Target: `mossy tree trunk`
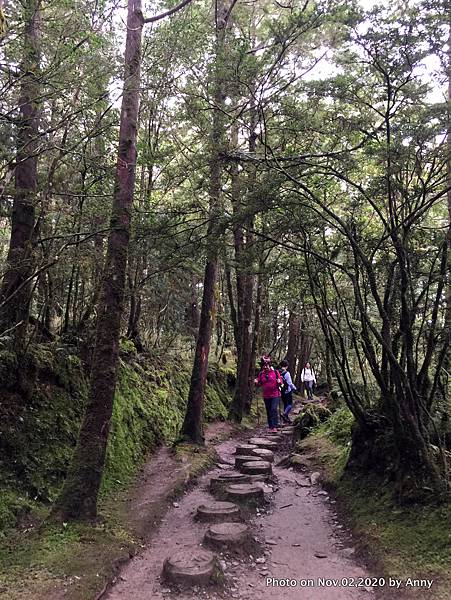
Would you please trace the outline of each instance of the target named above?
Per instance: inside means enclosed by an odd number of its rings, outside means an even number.
[[[7,331],[14,332],[15,349],[20,351],[24,346],[28,322],[32,291],[32,277],[35,264],[34,257],[34,246],[36,235],[36,203],[37,167],[39,150],[38,129],[39,124],[40,72],[40,40],[41,0],[27,0],[23,4],[24,35],[23,56],[21,67],[21,87],[19,101],[19,116],[17,124],[17,154],[15,172],[14,199],[12,213],[11,232],[6,269],[0,292],[0,333]]]
[[[234,227],[238,232],[234,232],[237,287],[237,298],[239,321],[239,332],[240,347],[238,348],[237,379],[234,397],[230,407],[229,414],[230,418],[237,422],[241,422],[245,412],[251,412],[253,372],[251,373],[253,342],[252,328],[254,283],[255,277],[253,271],[253,235],[254,219],[249,207],[249,201],[252,197],[256,180],[256,166],[251,164],[246,183],[248,203],[244,207],[241,198],[241,189],[236,189],[237,194],[232,193],[232,199],[235,215],[239,215],[245,207],[247,215],[241,217],[243,224],[238,226],[238,219]],[[256,110],[254,97],[255,91],[254,86],[251,86],[251,92],[249,100],[250,108],[248,149],[251,155],[255,155],[256,145]],[[238,146],[238,138],[233,145]]]
[[[127,30],[125,56],[124,86],[121,115],[115,188],[106,261],[98,310],[96,341],[92,363],[88,404],[70,470],[66,481],[53,509],[53,515],[60,520],[90,520],[97,516],[97,500],[103,473],[115,392],[118,362],[120,329],[123,310],[127,257],[135,180],[137,123],[139,99],[141,53],[141,39],[143,23],[140,0],[128,0]]]
[[[447,107],[447,148],[448,152],[447,169],[447,202],[448,224],[447,238],[448,256],[448,273],[451,273],[451,24],[448,41],[447,80],[448,78]],[[451,359],[449,351],[449,347],[451,342],[451,281],[448,280],[446,291],[445,320],[445,334],[446,344],[443,365],[443,369],[445,377],[445,386],[444,395],[447,396],[449,392],[448,388],[450,379]]]

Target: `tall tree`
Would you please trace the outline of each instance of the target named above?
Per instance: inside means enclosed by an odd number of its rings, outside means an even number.
[[[136,146],[139,105],[142,31],[145,22],[152,22],[174,13],[190,1],[185,0],[174,8],[154,17],[143,18],[141,0],[127,0],[127,27],[124,66],[124,80],[114,194],[106,259],[98,310],[96,339],[91,369],[89,398],[77,445],[67,479],[53,509],[53,517],[65,520],[90,520],[97,516],[97,500],[103,473],[115,393],[119,350],[119,340],[123,310],[128,252],[135,182],[137,154]]]
[[[236,1],[215,0],[215,53],[212,91],[213,109],[211,132],[209,142],[209,216],[208,233],[209,244],[204,274],[202,302],[199,328],[188,398],[187,408],[181,433],[183,437],[195,443],[202,444],[204,440],[203,431],[203,417],[204,395],[212,330],[215,308],[215,289],[217,277],[219,250],[219,238],[221,234],[221,184],[225,143],[225,132],[224,121],[225,105],[224,72],[226,64],[226,36],[229,17]]]
[[[127,29],[125,53],[124,82],[116,173],[116,180],[105,268],[98,310],[96,341],[92,363],[88,404],[69,474],[53,510],[54,515],[63,520],[82,520],[95,518],[97,514],[97,499],[102,478],[115,392],[119,346],[119,339],[125,287],[125,279],[135,178],[137,122],[138,116],[141,56],[141,40],[143,21],[140,0],[128,0],[127,15]]]
[[[298,316],[295,311],[291,311],[289,316],[288,327],[288,345],[286,355],[286,359],[288,362],[289,368],[293,376],[296,372],[296,368],[297,354],[299,345],[300,325],[300,320]]]
[[[10,241],[6,269],[0,292],[0,331],[14,331],[15,346],[18,351],[23,347],[27,330],[32,286],[32,275],[34,268],[34,244],[36,236],[37,172],[38,150],[39,141],[38,134],[40,103],[40,38],[41,0],[26,0],[23,4],[24,35],[23,40],[23,57],[20,69],[21,79],[21,87],[19,101],[19,115],[17,125],[17,152],[14,173],[15,179]]]

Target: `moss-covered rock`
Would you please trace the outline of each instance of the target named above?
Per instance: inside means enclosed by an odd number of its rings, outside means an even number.
[[[295,419],[294,424],[296,428],[296,433],[298,438],[301,439],[305,438],[311,431],[321,423],[327,420],[331,415],[331,411],[321,404],[315,404],[311,403],[306,405],[300,415]]]

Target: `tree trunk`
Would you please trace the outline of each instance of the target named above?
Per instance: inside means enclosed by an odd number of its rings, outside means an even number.
[[[247,276],[246,284],[244,288],[245,292],[243,300],[244,300],[242,315],[241,338],[241,352],[238,364],[237,382],[234,397],[229,412],[229,417],[237,422],[241,422],[243,417],[246,403],[248,396],[250,371],[250,367],[252,355],[252,339],[250,330],[252,318],[252,297],[253,289],[251,276]]]
[[[294,375],[296,372],[296,366],[297,352],[299,344],[300,326],[300,320],[295,312],[291,312],[289,317],[288,334],[288,345],[287,349],[286,358],[288,365],[289,371]]]
[[[15,194],[12,212],[11,233],[6,270],[0,292],[0,332],[14,328],[15,348],[21,350],[25,342],[31,299],[32,283],[31,278],[34,267],[33,245],[36,234],[36,203],[37,169],[40,81],[40,20],[41,0],[27,0],[24,4],[23,19],[25,24],[24,35],[23,58],[21,68],[21,89],[19,101],[20,113],[18,121],[17,144],[17,160],[15,168]]]
[[[225,57],[225,40],[227,21],[231,8],[227,7],[221,0],[217,0],[215,16],[216,22],[216,38],[214,84],[213,98],[214,104],[212,126],[210,141],[210,158],[209,171],[210,177],[209,200],[210,200],[208,234],[209,244],[204,277],[204,284],[199,329],[191,378],[186,412],[181,432],[182,438],[198,444],[204,444],[203,422],[204,392],[205,388],[212,330],[215,308],[215,290],[218,267],[219,246],[221,231],[219,222],[221,213],[221,181],[223,168],[222,159],[222,153],[224,149],[224,89],[223,73]]]
[[[229,417],[237,422],[241,422],[245,412],[250,412],[252,397],[252,389],[253,375],[250,371],[252,360],[253,337],[251,329],[252,323],[254,285],[253,262],[253,236],[252,232],[254,221],[252,214],[244,219],[246,235],[240,226],[240,234],[235,236],[235,248],[237,268],[237,290],[241,289],[241,296],[237,293],[237,302],[241,304],[238,311],[239,315],[240,341],[241,345],[237,367],[237,380],[234,398],[229,411]],[[254,99],[251,94],[250,107],[250,132],[248,145],[250,154],[255,153],[256,145],[256,115]],[[247,186],[247,197],[251,197],[255,186],[256,174],[255,167],[251,165],[251,170],[248,175]],[[232,191],[232,197],[235,212],[237,216],[242,208],[240,189],[237,189],[238,193],[235,199]],[[238,145],[238,139],[236,139],[235,147]]]
[[[451,26],[448,42],[448,50],[447,75],[448,83],[447,106],[447,147],[448,151],[447,170],[447,185],[448,189],[447,194],[448,225],[447,236],[448,268],[448,273],[451,273]],[[451,281],[448,281],[446,292],[445,317],[445,349],[444,347],[445,357],[443,363],[443,368],[445,376],[445,395],[448,394],[448,387],[451,380],[450,374],[451,368],[451,363],[449,349],[451,342]]]
[[[115,188],[110,232],[100,300],[98,310],[96,341],[92,364],[89,399],[79,438],[68,477],[53,510],[53,516],[63,520],[88,520],[97,516],[97,499],[103,473],[116,384],[119,348],[119,339],[125,287],[125,280],[135,179],[137,122],[139,101],[142,21],[141,0],[128,0],[127,30],[125,56],[124,87],[121,114]]]
[[[329,392],[333,389],[333,378],[332,359],[330,349],[326,339],[325,342],[325,364],[326,376]]]
[[[301,380],[301,375],[305,364],[309,359],[312,347],[312,340],[304,331],[304,323],[301,323],[300,339],[299,344],[298,361],[298,365],[296,373],[295,385],[299,391],[303,391],[303,384]]]
[[[260,351],[260,330],[261,318],[262,296],[262,285],[263,287],[262,273],[259,271],[256,284],[256,295],[254,311],[254,321],[252,337],[251,353],[249,363],[249,373],[248,406],[250,410],[250,404],[254,391],[254,382],[257,358],[257,356]],[[263,267],[261,263],[260,267]]]
[[[385,416],[381,416],[381,409],[375,409],[366,422],[356,421],[353,428],[351,450],[346,466],[347,471],[357,473],[359,477],[369,472],[376,473],[385,478],[389,476],[394,482],[397,501],[402,504],[438,501],[437,491],[444,491],[444,485],[440,483],[440,475],[436,464],[431,462],[428,447],[418,431],[418,435],[412,435],[412,420],[408,423],[394,423]],[[393,397],[382,401],[386,405],[392,405],[397,400]],[[436,483],[431,488],[431,481]]]
[[[195,341],[197,337],[197,332],[199,328],[200,318],[196,286],[197,286],[197,279],[193,273],[190,279],[190,296],[189,303],[186,309],[185,316],[185,321],[188,332],[193,336]]]
[[[232,322],[233,328],[234,337],[235,345],[237,352],[237,356],[239,356],[241,351],[240,336],[240,332],[238,324],[237,310],[236,309],[233,288],[230,268],[227,261],[224,266],[225,275],[227,292],[229,302],[230,316]]]

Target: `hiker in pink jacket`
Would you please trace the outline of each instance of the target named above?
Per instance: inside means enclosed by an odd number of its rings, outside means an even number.
[[[281,396],[281,389],[283,382],[280,373],[271,366],[271,356],[264,355],[261,359],[261,370],[256,379],[255,380],[255,386],[262,387],[264,403],[266,408],[269,432],[273,433],[277,432],[278,422],[278,408]]]

